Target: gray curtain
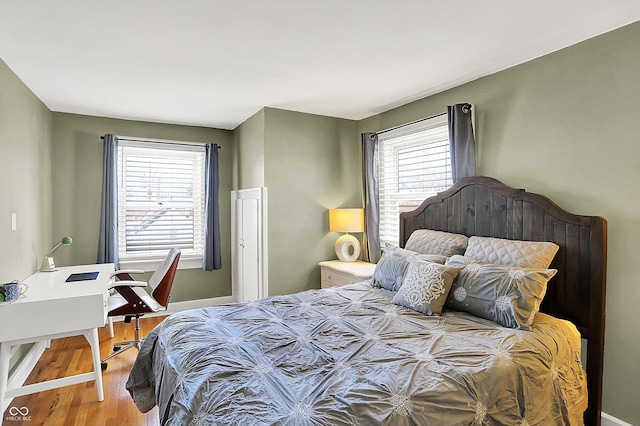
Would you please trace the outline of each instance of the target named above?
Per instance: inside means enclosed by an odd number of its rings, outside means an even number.
[[[205,239],[203,263],[203,270],[208,271],[222,269],[219,216],[219,181],[218,158],[218,144],[207,144],[206,149],[205,172]]]
[[[117,171],[118,139],[115,135],[109,134],[105,134],[103,138],[103,173],[102,198],[97,263],[114,263],[116,269],[119,269],[118,240],[118,205],[117,201],[118,197]]]
[[[462,178],[476,175],[476,165],[475,142],[471,117],[471,105],[466,103],[448,106],[448,118],[450,147],[453,184]]]
[[[365,227],[363,252],[362,256],[364,261],[373,263],[377,263],[381,255],[379,229],[379,198],[378,161],[378,138],[376,133],[365,133],[361,134],[362,142],[363,163],[362,165],[363,175],[363,189],[365,212]]]

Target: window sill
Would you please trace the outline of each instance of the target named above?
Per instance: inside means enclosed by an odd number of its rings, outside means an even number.
[[[164,259],[120,259],[120,269],[138,269],[143,270],[146,272],[154,272],[160,265]],[[203,260],[202,257],[181,257],[178,265],[178,269],[202,269]]]

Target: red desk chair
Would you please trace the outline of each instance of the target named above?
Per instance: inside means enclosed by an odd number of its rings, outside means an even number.
[[[115,343],[113,348],[114,352],[102,360],[101,365],[103,371],[107,368],[107,361],[117,355],[133,347],[139,348],[143,340],[140,336],[140,325],[139,318],[146,313],[154,313],[163,311],[167,309],[171,291],[181,252],[178,248],[172,248],[162,263],[149,279],[149,283],[134,280],[131,274],[145,272],[140,270],[123,270],[115,271],[112,275],[119,279],[110,285],[108,289],[115,289],[117,293],[108,298],[108,317],[125,316],[124,323],[130,323],[132,318],[135,318],[135,325],[134,340]],[[148,285],[153,289],[150,296],[143,288]]]

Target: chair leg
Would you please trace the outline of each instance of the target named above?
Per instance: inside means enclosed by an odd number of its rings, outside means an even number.
[[[134,338],[136,347],[139,351],[141,339],[140,336],[140,323],[139,316],[135,316],[135,321]]]
[[[140,337],[140,316],[135,315],[134,340],[120,342],[114,343],[114,349],[113,353],[104,358],[101,362],[101,366],[102,370],[106,370],[107,366],[107,361],[125,351],[134,347],[139,350],[140,346],[144,339]]]

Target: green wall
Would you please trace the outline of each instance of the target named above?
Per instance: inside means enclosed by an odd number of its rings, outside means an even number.
[[[51,248],[51,216],[50,212],[51,194],[51,132],[52,114],[45,106],[0,59],[0,172],[2,177],[0,181],[0,268],[0,281],[4,282],[16,279],[24,279],[40,267],[40,262],[45,253]],[[11,230],[11,213],[16,213],[17,227],[16,231]]]
[[[0,59],[0,242],[0,283],[16,280],[23,280],[39,268],[42,258],[51,247],[51,130],[52,114],[45,106]],[[31,345],[20,347],[9,366],[13,369],[17,360],[21,358]],[[11,221],[12,212],[16,214],[16,230],[12,232]]]
[[[172,290],[172,302],[201,299],[231,295],[230,214],[230,193],[232,178],[233,140],[231,131],[206,128],[132,121],[54,112],[53,119],[52,178],[53,188],[53,198],[52,203],[54,240],[70,234],[73,238],[73,244],[59,249],[56,253],[56,264],[63,265],[96,263],[101,199],[103,147],[100,136],[109,133],[126,136],[199,142],[214,142],[223,147],[219,152],[220,180],[220,215],[223,268],[217,271],[205,272],[200,269],[183,269],[178,271]]]
[[[337,234],[328,232],[328,209],[338,207],[362,207],[362,201],[359,195],[360,175],[360,147],[354,140],[357,127],[354,121],[268,108],[266,112],[265,125],[265,182],[269,192],[269,291],[270,295],[291,293],[320,287],[320,273],[318,262],[335,258],[333,247]]]
[[[357,134],[357,123],[354,121],[269,108],[265,108],[236,129],[240,177],[238,189],[245,189],[257,186],[266,186],[268,190],[268,245],[269,267],[269,294],[273,295],[297,292],[320,287],[319,261],[336,258],[332,247],[337,235],[328,232],[328,209],[338,207],[362,207],[360,184],[360,147]]]
[[[234,130],[235,151],[234,174],[234,189],[244,189],[265,187],[264,178],[265,162],[264,158],[265,152],[265,109],[262,109],[244,122]]]
[[[603,216],[609,221],[607,307],[603,411],[634,425],[640,425],[640,372],[638,331],[640,327],[640,245],[640,50],[640,22],[631,25],[557,52],[359,122],[359,131],[376,131],[445,111],[447,105],[463,102],[475,103],[478,158],[478,174],[492,176],[512,186],[547,195],[564,209],[581,214]]]

